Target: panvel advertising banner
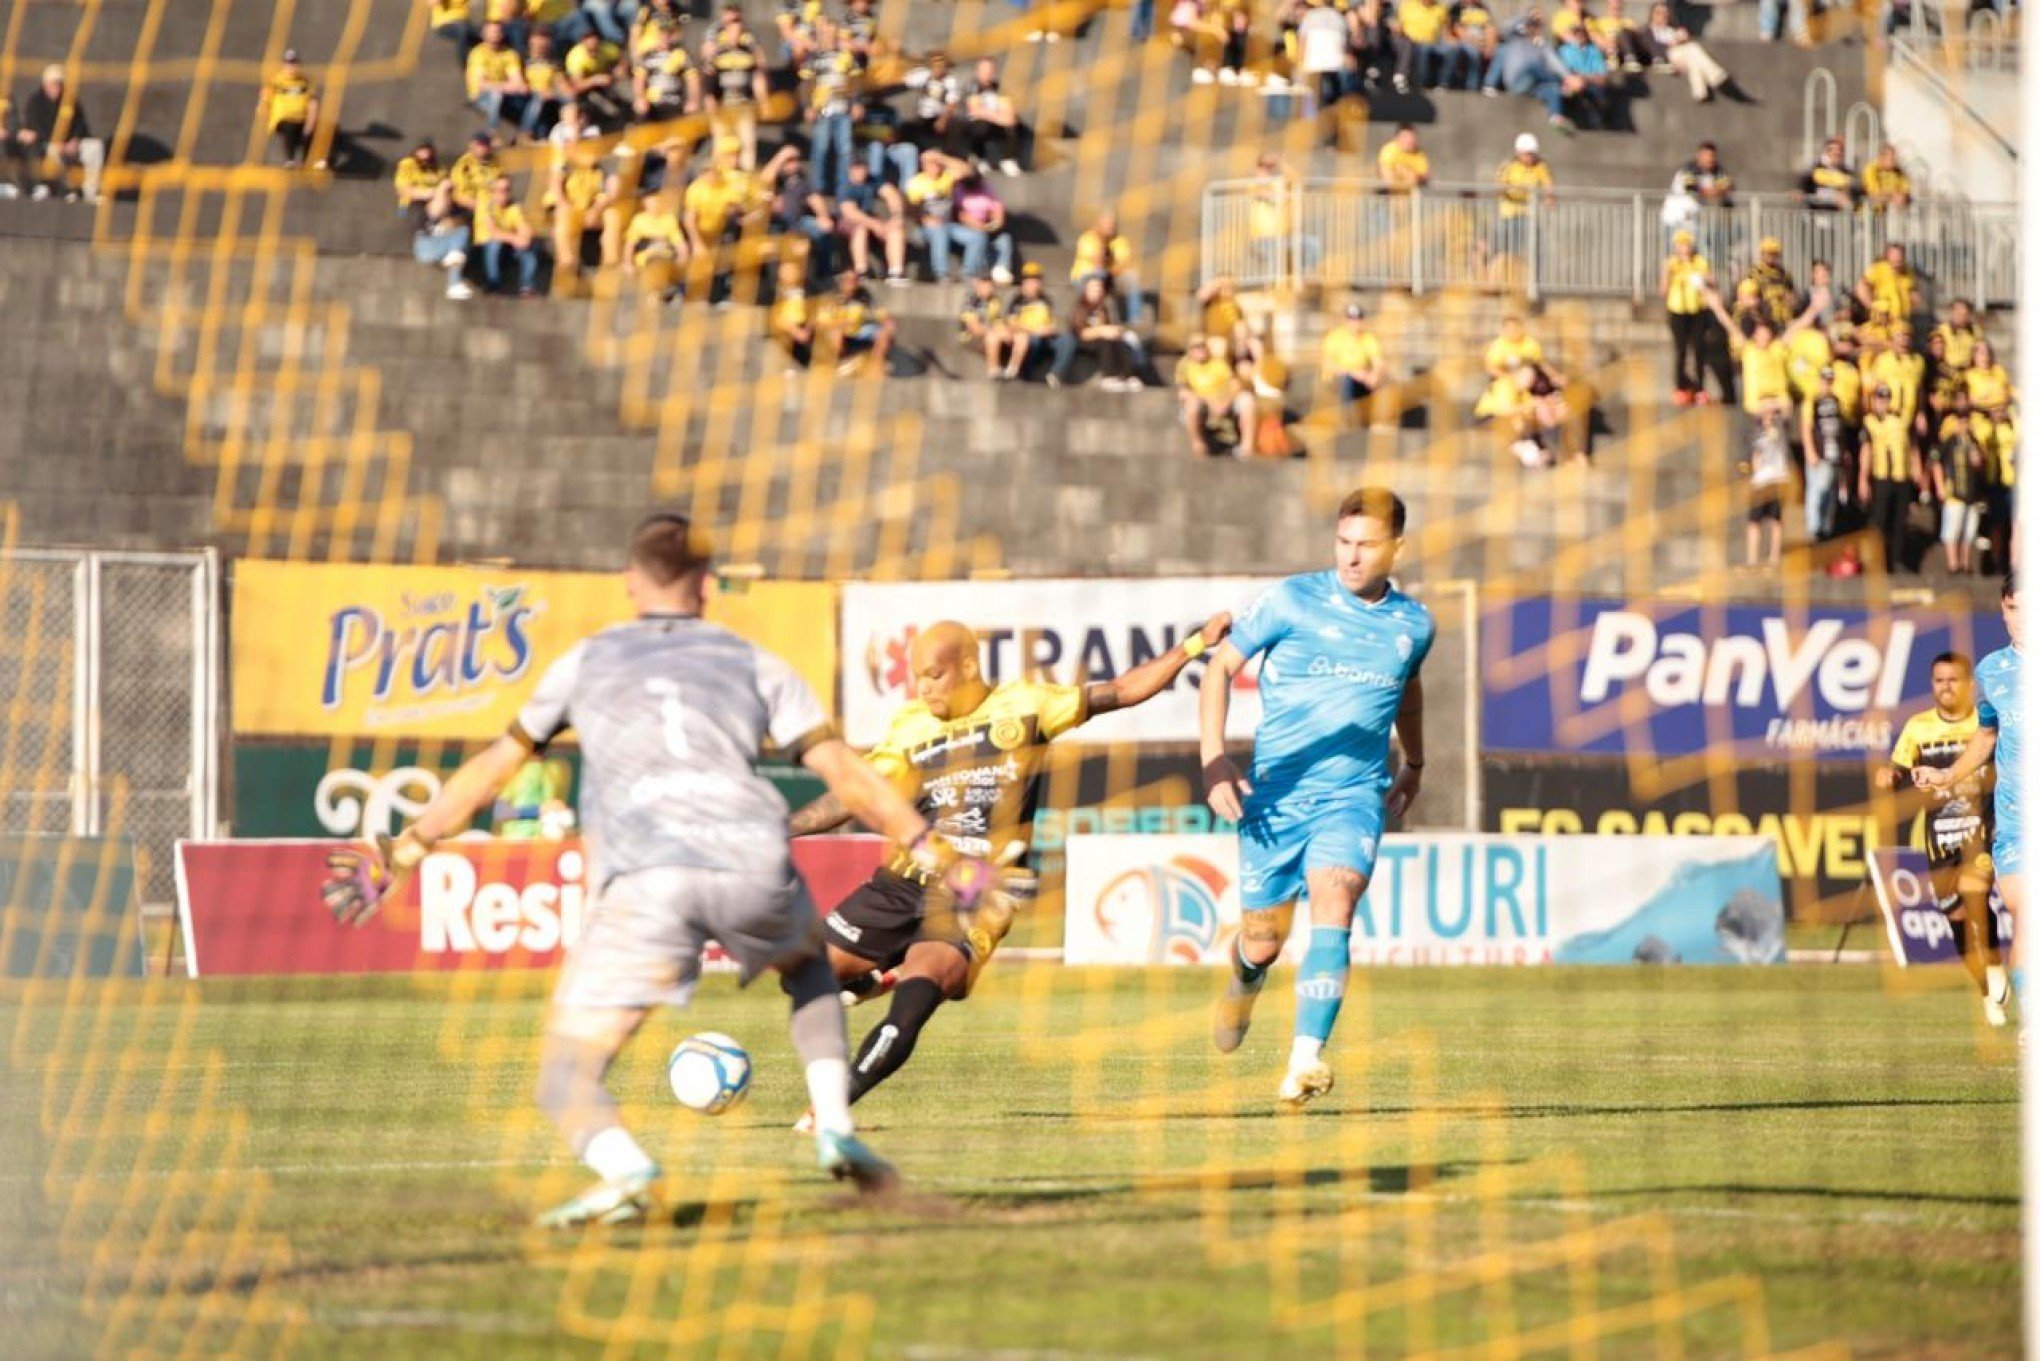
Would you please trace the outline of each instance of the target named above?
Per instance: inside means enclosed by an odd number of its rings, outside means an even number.
[[[1489,752],[1677,756],[1703,753],[1747,759],[1859,759],[1866,753],[1887,754],[1904,718],[1929,705],[1930,658],[1948,649],[1979,659],[2007,641],[1997,612],[1919,609],[1891,610],[1534,597],[1504,601],[1483,611],[1481,635],[1482,748]]]
[[[488,739],[503,734],[547,667],[581,638],[632,616],[619,574],[287,562],[243,561],[234,568],[231,626],[235,734]],[[784,657],[808,680],[827,707],[834,692],[834,587],[822,584],[759,582],[715,594],[705,609],[707,618]]]
[[[1352,924],[1352,955],[1355,963],[1387,965],[1504,964],[1773,963],[1785,960],[1784,919],[1774,844],[1762,837],[1508,837],[1472,834],[1393,835],[1382,839],[1375,874]],[[1068,845],[1064,960],[1070,964],[1224,964],[1239,921],[1237,838],[1226,836],[1073,836]],[[1285,953],[1299,954],[1304,913]]]
[[[1107,681],[1167,651],[1219,610],[1239,615],[1274,578],[1217,577],[1098,580],[1036,580],[850,584],[842,589],[843,720],[849,741],[864,747],[882,739],[896,711],[913,697],[907,655],[916,632],[938,621],[957,620],[980,635],[984,676],[992,683],[1025,678],[1075,685]],[[1197,700],[1202,660],[1190,663],[1170,688],[1141,706],[1093,719],[1065,740],[1084,742],[1197,742]],[[1244,673],[1236,683],[1227,732],[1235,738],[1249,738],[1261,712],[1253,675]]]
[[[579,840],[515,841],[474,838],[442,843],[397,889],[378,912],[360,927],[340,925],[325,909],[319,893],[329,853],[342,843],[326,840],[179,842],[175,851],[178,902],[190,975],[348,974],[551,967],[577,937],[590,897],[585,853]],[[792,843],[793,860],[820,912],[828,912],[874,871],[886,852],[883,838],[862,835],[804,838]]]

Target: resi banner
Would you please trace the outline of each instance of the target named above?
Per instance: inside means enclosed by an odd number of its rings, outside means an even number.
[[[1928,662],[1951,648],[1975,659],[2006,642],[1996,613],[1720,605],[1536,597],[1509,601],[1484,612],[1482,629],[1483,747],[1490,751],[1674,755],[1735,753],[1746,758],[1852,758],[1889,751],[1899,723],[1928,700]]]
[[[584,850],[576,839],[553,842],[465,839],[443,844],[410,875],[376,915],[360,928],[339,925],[325,912],[319,893],[327,854],[339,843],[326,840],[179,842],[176,849],[177,888],[189,975],[343,974],[551,967],[576,939],[589,901]],[[792,843],[794,863],[821,912],[831,909],[877,868],[887,844],[877,836],[807,837]]]
[[[1395,835],[1383,838],[1375,873],[1352,926],[1352,957],[1356,963],[1391,965],[1495,964],[1774,963],[1785,959],[1784,919],[1774,846],[1762,837],[1512,837],[1458,834]],[[1230,836],[1071,836],[1067,852],[1065,959],[1069,964],[1222,964],[1239,923],[1237,839]],[[1298,928],[1285,953],[1294,958],[1304,932]]]
[[[842,595],[842,680],[845,729],[850,741],[864,746],[882,739],[897,709],[912,698],[907,652],[915,633],[935,622],[954,619],[974,627],[982,641],[984,674],[992,683],[1029,677],[1070,685],[1106,681],[1168,650],[1213,613],[1226,609],[1237,615],[1274,579],[1224,577],[1102,580],[1045,580],[847,585]],[[1197,740],[1197,688],[1203,665],[1193,662],[1170,689],[1138,708],[1102,717],[1082,727],[1079,741],[1115,741],[1190,742]],[[1261,711],[1252,676],[1242,676],[1231,708],[1230,735],[1249,736]]]

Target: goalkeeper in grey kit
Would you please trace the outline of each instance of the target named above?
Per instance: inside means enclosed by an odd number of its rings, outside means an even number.
[[[644,521],[631,536],[623,581],[638,618],[582,640],[550,666],[510,730],[459,769],[415,822],[396,838],[334,852],[322,895],[337,919],[358,924],[374,913],[397,880],[487,805],[523,764],[571,726],[584,749],[581,819],[589,841],[591,904],[557,985],[545,1028],[537,1085],[537,1102],[598,1179],[595,1186],[539,1219],[551,1228],[641,1219],[654,1199],[661,1169],[624,1128],[603,1080],[613,1060],[655,1005],[685,1006],[697,986],[702,945],[713,938],[737,960],[743,982],[775,970],[791,1000],[793,1044],[805,1066],[821,1168],[871,1191],[891,1185],[895,1171],[857,1138],[850,1112],[847,1028],[836,980],[823,952],[820,919],[787,851],[787,805],[754,768],[766,741],[813,772],[863,820],[904,846],[963,902],[973,903],[999,888],[999,874],[982,860],[957,854],[899,792],[840,739],[810,688],[786,662],[701,618],[710,559],[706,542],[681,515],[660,514]]]

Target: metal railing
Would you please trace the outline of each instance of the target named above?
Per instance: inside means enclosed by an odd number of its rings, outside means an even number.
[[[1921,55],[1953,69],[2007,73],[2017,72],[2020,64],[2018,28],[1999,9],[1950,5],[1914,0],[1905,19],[1894,27],[1891,37]]]
[[[1399,195],[1367,181],[1253,178],[1207,185],[1202,206],[1202,280],[1230,277],[1243,289],[1314,285],[1366,289],[1501,288],[1542,295],[1654,298],[1672,230],[1662,219],[1663,191],[1566,190],[1512,204],[1497,186],[1437,186]],[[1718,276],[1725,281],[1748,264],[1762,238],[1779,238],[1787,267],[1803,282],[1816,260],[1829,262],[1839,285],[1849,286],[1889,243],[1902,243],[1933,298],[1967,297],[1980,306],[2010,306],[2017,300],[2017,208],[1933,199],[1886,211],[1818,212],[1788,195],[1742,195],[1734,208],[1705,209],[1690,223]]]

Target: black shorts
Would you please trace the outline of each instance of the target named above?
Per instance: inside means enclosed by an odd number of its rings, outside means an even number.
[[[894,968],[904,959],[910,946],[922,941],[937,941],[955,946],[967,955],[971,954],[962,925],[951,910],[929,911],[928,889],[883,867],[826,916],[823,926],[824,939],[839,950],[874,962],[880,968]]]
[[[1769,521],[1776,522],[1782,520],[1782,488],[1772,486],[1756,489],[1748,512],[1748,523],[1759,524]]]
[[[1936,897],[1946,908],[1955,897],[1957,883],[1964,875],[1989,881],[1994,871],[1991,854],[1994,831],[1993,820],[1986,804],[1986,812],[1980,817],[1968,810],[1939,823],[1933,813],[1928,815],[1924,828],[1930,876]]]

